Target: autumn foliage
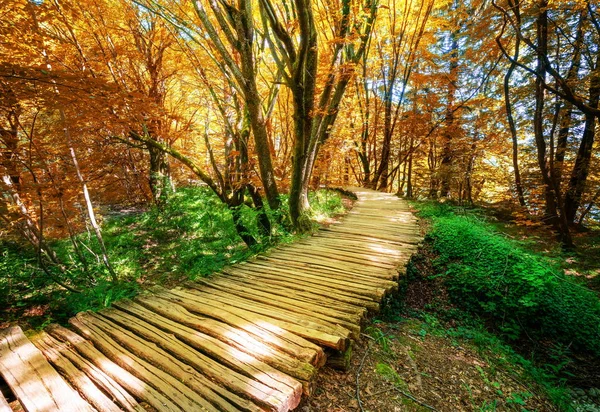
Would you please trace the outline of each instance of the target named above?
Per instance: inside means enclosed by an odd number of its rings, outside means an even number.
[[[600,18],[597,3],[574,0],[562,2],[498,0],[494,2],[427,0],[300,0],[281,2],[266,0],[211,1],[129,0],[1,0],[0,43],[0,231],[38,250],[40,264],[60,273],[69,269],[52,251],[52,239],[72,238],[90,226],[95,237],[95,253],[103,257],[108,272],[117,279],[102,243],[102,209],[108,205],[155,205],[160,211],[177,188],[191,183],[206,185],[229,210],[241,239],[251,247],[272,234],[273,220],[301,231],[310,226],[309,188],[361,185],[411,198],[445,198],[464,203],[499,203],[510,206],[522,218],[540,218],[554,226],[567,247],[575,224],[597,224],[600,181],[596,133],[598,127]],[[239,210],[245,205],[255,210],[261,233],[251,234]],[[73,254],[84,256],[77,241],[73,240]],[[281,204],[281,193],[290,193],[288,205]]]

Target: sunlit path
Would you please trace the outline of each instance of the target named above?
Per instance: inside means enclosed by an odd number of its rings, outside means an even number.
[[[170,290],[157,288],[131,301],[119,301],[113,308],[94,313],[81,313],[70,320],[70,328],[51,325],[29,340],[16,327],[0,332],[0,372],[26,410],[55,411],[60,410],[139,411],[143,410],[222,411],[287,411],[297,407],[303,395],[311,394],[315,373],[330,359],[340,359],[359,335],[365,316],[378,310],[383,297],[396,289],[398,279],[420,239],[415,219],[405,201],[388,194],[355,188],[359,198],[351,212],[339,223],[322,230],[313,236],[290,245],[279,247],[251,261],[230,267],[206,279]],[[0,411],[7,409],[0,397]]]

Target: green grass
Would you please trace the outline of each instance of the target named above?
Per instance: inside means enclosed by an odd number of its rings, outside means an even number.
[[[256,212],[248,206],[242,205],[243,221],[253,236],[261,241],[254,249],[247,248],[238,235],[231,219],[231,213],[211,191],[197,187],[180,188],[169,199],[162,212],[154,208],[144,212],[114,212],[102,222],[102,231],[110,261],[121,280],[116,284],[112,283],[106,269],[94,251],[99,250],[95,237],[88,232],[77,235],[87,264],[87,270],[77,257],[70,240],[66,239],[54,241],[52,246],[68,268],[66,278],[83,290],[83,294],[68,293],[54,284],[38,265],[35,251],[14,242],[2,241],[0,265],[0,308],[4,308],[1,321],[13,320],[32,312],[30,325],[39,327],[50,321],[63,321],[78,311],[93,310],[108,306],[115,300],[133,296],[143,287],[158,285],[172,286],[186,280],[193,280],[217,271],[227,265],[241,261],[273,244],[292,241],[296,237],[272,215],[273,232],[271,237],[261,237],[256,222]],[[315,216],[330,216],[344,212],[340,195],[334,192],[319,191],[311,194],[310,200]],[[287,197],[282,196],[283,208],[287,203]]]
[[[434,266],[448,291],[451,300],[464,310],[488,320],[505,339],[516,340],[525,337],[550,340],[555,344],[567,346],[596,355],[600,354],[600,301],[597,295],[576,279],[566,276],[555,261],[541,254],[528,249],[524,243],[506,237],[483,218],[481,212],[457,214],[452,206],[428,202],[416,204],[421,216],[432,220],[432,228],[427,237],[437,255]]]

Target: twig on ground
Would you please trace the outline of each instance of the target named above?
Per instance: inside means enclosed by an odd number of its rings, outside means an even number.
[[[356,396],[358,403],[361,412],[364,412],[364,410],[360,396],[360,376],[362,368],[370,350],[371,343],[370,341],[361,360],[361,362],[357,370],[356,377]]]
[[[396,387],[392,388],[407,398],[420,405],[432,411],[439,412],[437,409],[419,400],[413,396],[406,392]]]
[[[369,335],[364,333],[361,333],[361,336],[369,339],[373,341],[376,341],[376,339]]]

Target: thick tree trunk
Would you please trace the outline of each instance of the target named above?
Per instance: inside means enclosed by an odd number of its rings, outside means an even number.
[[[150,157],[149,180],[149,184],[155,205],[160,209],[164,207],[168,198],[169,193],[171,189],[171,180],[167,154],[153,146],[147,145],[147,149]]]
[[[562,182],[564,163],[567,148],[568,138],[570,130],[574,108],[573,104],[569,102],[565,102],[558,135],[554,163],[554,177],[556,184],[560,186]],[[583,41],[583,27],[586,20],[586,11],[582,10],[580,16],[575,41],[573,45],[574,53],[572,62],[566,77],[566,81],[571,85],[578,81],[578,77],[581,61],[581,49]]]
[[[451,184],[453,172],[452,168],[454,161],[454,157],[452,149],[452,143],[455,125],[454,107],[454,103],[458,77],[458,41],[457,37],[458,33],[453,31],[451,34],[451,40],[452,44],[451,48],[449,78],[447,96],[445,125],[444,136],[444,144],[442,152],[442,156],[440,166],[441,184],[440,197],[450,197]]]
[[[547,148],[544,133],[544,102],[546,67],[545,56],[547,55],[548,35],[548,0],[542,0],[538,3],[539,13],[536,22],[536,27],[538,43],[537,65],[536,69],[537,75],[535,85],[535,94],[534,131],[538,162],[546,192],[555,199],[558,215],[558,220],[556,223],[556,227],[559,232],[562,242],[565,247],[572,247],[572,240],[563,207],[560,189],[553,180],[552,175],[552,171],[547,162]],[[551,206],[550,199],[547,199],[547,206]]]

